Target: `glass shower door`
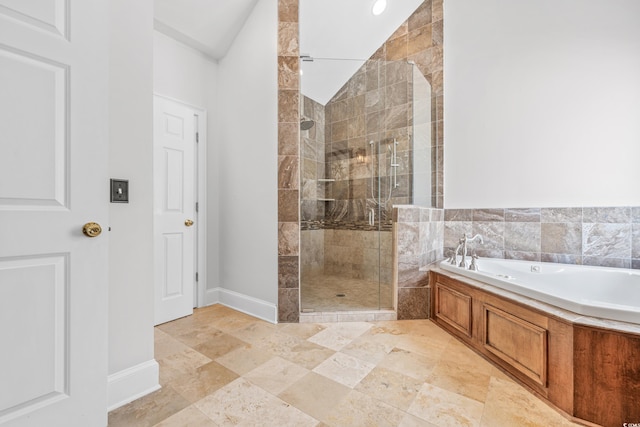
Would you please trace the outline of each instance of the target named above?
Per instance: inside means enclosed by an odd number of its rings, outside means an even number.
[[[315,73],[332,73],[331,68],[341,64],[342,60],[315,59],[303,61],[300,134],[301,172],[301,307],[303,312],[393,309],[392,205],[411,203],[412,85],[411,65],[404,61],[348,61],[355,71],[342,87],[328,100],[317,100],[305,93],[305,80]]]

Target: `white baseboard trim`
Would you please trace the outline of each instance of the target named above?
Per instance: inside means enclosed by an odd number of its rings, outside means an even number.
[[[113,410],[130,402],[157,390],[160,389],[159,380],[159,364],[153,359],[108,376],[107,391],[108,403],[108,411]]]
[[[210,289],[206,289],[204,292],[204,306],[208,306],[212,305],[217,304],[220,302],[220,298],[219,291],[221,288],[217,287],[216,288]]]
[[[255,298],[242,294],[219,287],[212,289],[205,290],[205,305],[221,304],[239,311],[272,323],[277,323],[277,305]]]

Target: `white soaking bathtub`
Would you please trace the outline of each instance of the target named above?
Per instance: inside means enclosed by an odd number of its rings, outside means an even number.
[[[628,269],[584,266],[526,261],[481,258],[476,261],[479,271],[473,271],[452,265],[445,261],[440,263],[440,268],[473,279],[586,316],[640,324],[640,271]]]

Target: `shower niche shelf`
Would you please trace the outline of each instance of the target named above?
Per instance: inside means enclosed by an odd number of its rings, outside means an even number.
[[[335,182],[336,180],[332,178],[318,178],[317,182],[318,181],[320,183],[324,183]],[[320,201],[329,202],[334,201],[337,199],[333,198],[319,198],[316,200]]]

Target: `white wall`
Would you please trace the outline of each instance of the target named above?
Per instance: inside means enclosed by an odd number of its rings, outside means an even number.
[[[158,386],[157,365],[154,361],[153,334],[153,256],[152,152],[152,106],[153,0],[130,1],[126,0],[111,0],[110,4],[109,125],[109,173],[112,178],[129,179],[130,203],[110,205],[109,296],[109,407]]]
[[[640,2],[636,0],[612,0],[605,3],[594,0],[445,0],[445,207],[450,208],[481,207],[542,207],[640,205],[640,166],[640,23]]]
[[[154,31],[153,78],[154,92],[158,94],[173,98],[203,109],[208,109],[213,103],[212,95],[215,95],[215,88],[217,77],[217,62],[202,53],[183,44],[157,31]]]
[[[207,111],[207,243],[207,265],[206,288],[211,289],[220,287],[219,269],[219,210],[217,150],[215,138],[218,68],[217,62],[201,53],[155,30],[154,35],[154,92],[186,103]]]
[[[220,215],[220,278],[223,291],[228,291],[275,306],[277,302],[277,241],[277,0],[260,0],[227,54],[219,63],[218,133],[216,138],[219,145]]]

